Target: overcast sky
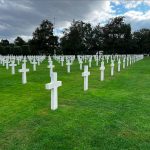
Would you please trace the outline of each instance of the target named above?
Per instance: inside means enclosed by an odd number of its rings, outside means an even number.
[[[25,40],[32,38],[32,34],[36,27],[40,24],[43,19],[47,19],[53,22],[55,16],[55,34],[62,37],[62,32],[63,28],[69,27],[70,23],[73,19],[77,20],[81,20],[92,23],[93,26],[98,23],[105,24],[108,20],[110,18],[120,15],[124,15],[126,18],[126,22],[130,23],[132,27],[133,31],[137,30],[141,28],[150,28],[150,0],[138,0],[134,1],[128,0],[88,0],[0,0],[0,39],[8,39],[12,42],[17,36],[21,36]]]

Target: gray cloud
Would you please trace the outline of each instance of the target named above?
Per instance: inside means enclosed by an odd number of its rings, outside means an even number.
[[[94,0],[95,1],[87,0],[56,0],[0,0],[0,39],[5,38],[12,39],[16,37],[17,36],[23,36],[27,38],[33,35],[31,34],[40,23],[43,19],[48,19],[52,21],[53,23],[53,19],[55,16],[56,20],[56,28],[62,29],[63,28],[69,25],[69,24],[73,19],[86,20],[88,17],[87,21],[91,21],[91,17],[90,15],[88,16],[92,11],[96,9],[100,9],[104,11],[102,6],[103,6],[105,2],[104,1],[100,1]]]
[[[111,5],[110,1],[93,0],[0,0],[0,39],[5,39],[6,38],[11,40],[11,41],[18,36],[22,36],[23,38],[27,40],[27,39],[31,38],[32,34],[36,27],[40,24],[43,19],[47,19],[53,22],[53,18],[55,17],[56,18],[55,22],[55,26],[57,30],[55,34],[61,35],[60,31],[65,27],[67,27],[73,19],[78,20],[82,20],[93,23],[93,24],[99,22],[104,22],[110,18],[116,16],[116,14],[114,10],[113,11]]]

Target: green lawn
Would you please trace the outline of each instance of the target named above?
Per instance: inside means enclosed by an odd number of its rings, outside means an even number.
[[[150,58],[145,58],[145,59],[135,63],[119,73],[115,71],[115,77],[110,77],[110,66],[106,65],[105,76],[105,81],[101,82],[99,67],[96,67],[94,61],[92,64],[93,68],[89,68],[91,74],[89,77],[89,90],[85,92],[83,90],[83,77],[81,77],[82,71],[79,70],[79,65],[76,60],[71,68],[71,72],[69,75],[66,71],[66,66],[62,67],[55,61],[55,70],[58,74],[58,78],[62,83],[62,87],[59,88],[59,109],[55,111],[50,111],[50,91],[45,90],[45,84],[49,82],[49,70],[45,61],[38,67],[36,72],[32,72],[32,66],[28,64],[27,67],[31,69],[27,76],[28,83],[26,85],[22,85],[21,80],[21,74],[17,70],[15,75],[11,75],[11,70],[6,70],[5,67],[0,66],[0,150],[71,150],[130,150],[150,150]],[[21,69],[21,66],[16,67]]]

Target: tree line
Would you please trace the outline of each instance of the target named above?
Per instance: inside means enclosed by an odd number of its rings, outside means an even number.
[[[14,43],[10,43],[7,39],[2,39],[0,43],[0,54],[5,55],[11,54],[16,55],[30,55],[47,54],[45,55],[62,54],[67,55],[71,54],[75,55],[80,54],[95,54],[99,51],[103,51],[105,55],[106,54],[133,54],[150,53],[150,29],[141,29],[138,31],[132,32],[130,24],[125,23],[123,15],[118,17],[112,18],[105,24],[106,25],[102,27],[100,23],[93,27],[90,23],[86,23],[82,21],[77,21],[73,20],[69,28],[64,29],[62,38],[60,38],[54,35],[54,27],[53,23],[48,20],[43,20],[38,28],[37,27],[33,33],[33,38],[25,42],[22,38],[18,36],[14,41]]]

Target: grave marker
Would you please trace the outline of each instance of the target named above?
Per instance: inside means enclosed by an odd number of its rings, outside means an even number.
[[[100,69],[101,71],[101,81],[105,80],[104,79],[104,69],[105,71],[104,60],[103,62],[102,60]]]
[[[70,68],[71,64],[70,60],[67,60],[67,64],[66,62],[67,68],[67,72],[70,73]]]
[[[111,76],[115,75],[114,74],[114,68],[115,64],[114,66],[114,60],[112,58],[111,63]]]
[[[29,72],[29,69],[26,68],[26,63],[23,63],[22,65],[22,69],[18,69],[20,70],[18,71],[22,73],[22,84],[26,84],[27,82],[27,78],[26,73]]]
[[[82,73],[82,77],[84,77],[84,91],[88,90],[88,77],[90,74],[90,72],[88,72],[88,66],[86,66],[88,65],[84,66],[84,72]]]
[[[118,62],[118,72],[120,72],[120,68],[122,68],[120,66],[121,62],[119,57]]]
[[[45,86],[45,87],[47,90],[51,90],[51,110],[56,110],[58,107],[58,87],[62,86],[62,81],[57,81],[57,73],[55,72],[53,72],[51,76],[51,83],[47,83]]]
[[[50,78],[52,73],[53,73],[53,68],[56,66],[54,66],[52,61],[49,61],[49,63],[48,67],[50,70]]]
[[[18,65],[14,63],[16,62],[14,61],[12,61],[11,64],[8,65],[12,67],[11,71],[12,73],[13,76],[15,73],[15,67]]]

